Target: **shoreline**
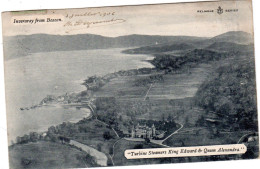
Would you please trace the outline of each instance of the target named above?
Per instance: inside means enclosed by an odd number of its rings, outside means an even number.
[[[41,135],[45,133],[47,133],[49,127],[54,126],[56,126],[62,124],[64,122],[76,123],[82,120],[83,119],[92,117],[92,113],[90,109],[87,107],[86,107],[79,108],[84,111],[84,115],[83,113],[82,116],[78,118],[71,118],[70,120],[66,121],[58,122],[54,124],[50,125],[49,124],[38,126],[40,127],[36,130],[34,130],[27,132],[24,134],[14,136],[15,138],[13,139],[8,139],[8,146],[11,146],[16,144],[16,143],[15,139],[18,137],[22,137],[26,135],[29,135],[30,132],[35,132]],[[77,108],[73,106],[64,105],[58,104],[50,104],[48,105],[44,105],[36,107],[39,108],[43,108],[54,107],[60,109],[69,109],[72,108],[76,110]],[[11,144],[12,141],[14,141],[14,144]],[[65,107],[65,106],[69,106],[66,108]],[[26,111],[25,109],[24,111]]]
[[[147,56],[146,57],[145,59],[140,60],[140,62],[144,62],[150,65],[148,66],[143,65],[145,66],[144,67],[125,70],[120,70],[113,73],[107,73],[103,75],[98,77],[99,78],[107,80],[107,82],[105,82],[105,84],[110,80],[117,77],[122,76],[134,76],[140,74],[148,74],[154,71],[156,72],[157,71],[155,67],[151,63],[151,62],[155,57],[155,56],[147,54],[143,54]],[[76,123],[86,118],[92,117],[93,113],[90,107],[85,106],[83,105],[87,103],[80,102],[76,103],[64,103],[60,102],[54,103],[48,102],[50,103],[42,103],[42,100],[39,104],[30,106],[31,107],[22,107],[21,106],[20,111],[27,111],[44,107],[54,107],[61,108],[65,109],[73,107],[76,109],[78,105],[78,107],[86,109],[87,114],[83,114],[81,118],[73,119],[73,118],[68,122]],[[86,79],[87,78],[83,78],[79,79],[84,81],[81,84],[78,80],[77,83],[80,86],[85,86],[86,88],[85,90],[77,92],[74,91],[70,93],[68,93],[61,95],[61,97],[67,96],[76,95],[76,97],[82,93],[87,91],[91,92],[95,92],[86,85],[86,81],[93,76],[91,76]],[[48,129],[50,127],[54,125],[55,126],[61,124],[62,122],[58,123],[57,123],[50,125],[49,124],[41,126],[38,130],[30,131],[32,132],[36,132],[40,134],[45,133]],[[22,137],[29,134],[29,132],[27,132],[23,135],[17,135],[12,139],[8,139],[9,145],[11,145],[11,141],[13,141],[16,143],[15,137]],[[92,95],[88,96],[87,95],[87,100],[89,100],[94,99]],[[119,48],[122,49],[120,52],[122,54],[125,54],[121,52],[127,48]],[[54,96],[54,97],[58,98],[59,96]],[[42,99],[44,100],[46,97]]]
[[[152,66],[153,67],[147,66],[141,68],[137,68],[125,70],[120,70],[116,72],[112,73],[107,73],[101,76],[99,76],[96,78],[105,79],[105,84],[111,80],[112,79],[121,76],[134,76],[140,74],[149,74],[158,71],[151,62],[155,57],[154,55],[150,54],[140,54],[148,56],[144,59],[140,60],[140,62],[144,62]],[[78,105],[79,106],[81,110],[82,108],[86,109],[87,114],[84,114],[81,118],[73,119],[73,118],[68,122],[75,123],[76,123],[86,118],[92,117],[93,113],[90,107],[84,106],[85,103],[80,102],[78,103],[64,103],[60,102],[54,103],[42,103],[42,100],[39,104],[30,106],[31,107],[21,107],[20,110],[22,111],[26,111],[43,107],[54,107],[61,108],[65,109],[73,107],[76,109]],[[82,79],[84,78],[79,79],[84,81],[81,84],[78,80],[77,83],[81,86],[85,86],[86,88],[85,90],[77,92],[74,91],[68,94],[68,93],[64,94],[60,96],[53,96],[57,98],[65,96],[66,95],[79,95],[84,92],[88,91],[91,92],[96,92],[92,89],[90,89],[86,82],[88,79],[94,77],[92,76],[91,76],[86,79],[86,78]],[[54,125],[55,126],[60,124],[63,122],[59,123],[58,123],[50,125],[44,125],[36,131],[30,131],[32,132],[36,132],[40,134],[45,133],[48,129],[50,127]],[[94,99],[93,98],[92,94],[91,96],[88,96],[88,100]],[[23,135],[17,136],[15,137],[21,137],[25,135],[26,135],[30,134],[28,132]],[[123,51],[127,48],[119,48],[123,50],[119,53],[124,54]],[[8,138],[9,145],[11,145],[11,139],[9,140]],[[42,99],[44,100],[46,97]]]

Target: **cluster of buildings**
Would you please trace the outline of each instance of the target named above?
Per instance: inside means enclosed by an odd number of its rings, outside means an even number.
[[[156,129],[154,125],[154,124],[150,127],[149,128],[146,124],[144,125],[139,125],[139,123],[135,126],[133,126],[131,133],[131,137],[134,138],[155,138],[156,136]]]

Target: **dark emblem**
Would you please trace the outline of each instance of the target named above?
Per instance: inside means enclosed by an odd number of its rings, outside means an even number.
[[[223,13],[223,9],[219,6],[217,10],[217,12],[219,15]]]

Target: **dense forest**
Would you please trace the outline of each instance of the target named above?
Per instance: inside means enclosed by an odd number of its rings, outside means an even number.
[[[228,53],[221,53],[208,50],[200,49],[195,49],[185,54],[180,56],[176,56],[171,54],[158,54],[154,55],[157,56],[151,62],[156,68],[161,69],[175,69],[180,68],[186,65],[191,64],[195,64],[202,63],[210,61],[219,60],[224,58],[227,57]],[[231,53],[228,54],[231,55]]]
[[[257,117],[256,94],[255,74],[254,63],[254,59],[249,57],[248,59],[243,61],[235,60],[231,63],[221,66],[212,74],[210,78],[203,83],[200,87],[197,92],[196,97],[197,104],[205,109],[205,110],[214,112],[223,118],[223,122],[226,121],[231,125],[239,125],[238,128],[243,129],[253,129],[257,131]]]

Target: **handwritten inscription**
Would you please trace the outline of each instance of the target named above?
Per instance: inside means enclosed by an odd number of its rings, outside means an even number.
[[[67,31],[67,32],[75,30],[97,27],[104,26],[126,22],[126,19],[121,18],[117,16],[116,12],[112,11],[100,11],[96,12],[90,11],[86,11],[88,12],[78,13],[72,13],[65,15],[66,21],[63,26],[71,29]],[[78,28],[73,28],[73,27],[77,27]]]
[[[85,21],[79,20],[74,22],[68,21],[65,25],[64,23],[64,27],[73,26],[86,26],[86,28],[90,28],[92,26],[98,26],[102,25],[115,24],[124,22],[127,20],[121,19],[116,19],[112,18],[112,19],[105,20],[89,21]]]
[[[95,16],[103,17],[110,16],[114,16],[115,14],[115,12],[84,12],[86,13],[72,14],[68,14],[67,13],[66,18],[72,19],[73,18],[80,17]]]

